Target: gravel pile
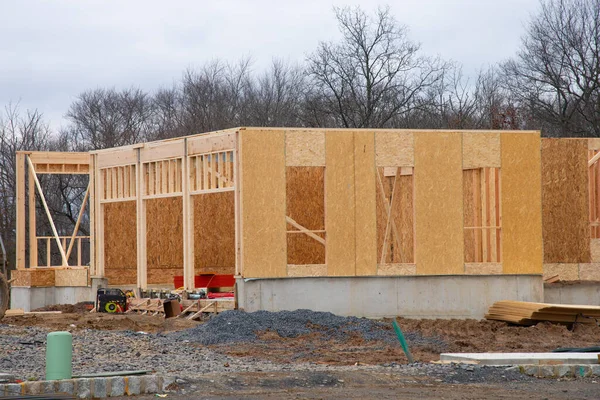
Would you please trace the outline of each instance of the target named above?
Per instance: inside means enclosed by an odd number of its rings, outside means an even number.
[[[328,338],[342,341],[349,338],[353,335],[358,334],[366,340],[372,340],[383,341],[389,344],[397,344],[398,340],[393,330],[391,323],[362,318],[338,316],[328,312],[317,312],[309,310],[284,311],[276,312],[260,311],[249,313],[237,310],[222,312],[207,322],[194,328],[179,332],[172,333],[174,338],[206,345],[253,342],[258,340],[257,332],[273,331],[283,338],[293,338],[303,335],[314,333],[319,333]],[[448,345],[441,339],[436,337],[426,337],[414,332],[404,332],[406,340],[413,345],[431,345],[443,348]]]

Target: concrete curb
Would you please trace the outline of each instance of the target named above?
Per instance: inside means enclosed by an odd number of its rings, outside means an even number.
[[[600,364],[561,364],[557,365],[521,365],[510,368],[517,370],[526,375],[541,378],[570,378],[593,377],[600,377]]]
[[[161,393],[171,384],[175,382],[176,377],[166,377],[155,375],[142,375],[140,376],[127,376],[84,378],[62,380],[46,381],[36,381],[17,383],[0,384],[0,394],[5,396],[30,394],[32,395],[55,394],[62,394],[71,395],[81,398],[100,398]]]

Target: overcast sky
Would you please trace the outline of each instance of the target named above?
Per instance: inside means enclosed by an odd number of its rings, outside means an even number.
[[[421,44],[423,54],[436,55],[462,63],[466,73],[473,74],[481,68],[512,56],[516,52],[530,15],[538,10],[538,0],[392,0],[385,2],[350,0],[345,1],[225,0],[212,1],[106,0],[54,0],[50,1],[0,0],[0,108],[11,102],[20,102],[21,110],[38,108],[55,129],[65,125],[63,117],[72,101],[84,90],[102,87],[124,88],[134,86],[150,91],[160,87],[169,87],[180,79],[182,72],[216,58],[232,61],[251,55],[255,72],[264,69],[274,57],[300,63],[322,41],[334,40],[339,36],[332,6],[360,5],[366,10],[372,11],[379,5],[389,5],[396,19],[410,28],[409,38]]]

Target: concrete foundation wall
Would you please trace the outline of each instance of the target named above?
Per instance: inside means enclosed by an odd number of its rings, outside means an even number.
[[[600,283],[581,283],[567,285],[561,284],[546,284],[544,288],[544,303],[565,304],[590,305],[600,306]]]
[[[321,277],[266,279],[237,279],[238,307],[250,312],[260,310],[274,311],[304,309],[331,312],[338,315],[378,318],[400,316],[410,318],[472,318],[481,319],[493,303],[500,300],[515,300],[539,302],[543,301],[543,285],[541,275],[485,275],[465,276],[409,276],[387,277]]]
[[[63,287],[11,287],[11,309],[22,309],[26,312],[45,306],[59,304],[74,304],[86,301],[95,301],[97,290],[100,287],[106,287],[107,283],[106,279],[100,278],[92,278],[92,287],[71,287],[67,286]]]

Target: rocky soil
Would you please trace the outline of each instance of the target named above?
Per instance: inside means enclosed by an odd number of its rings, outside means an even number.
[[[343,375],[357,372],[408,377],[414,381],[424,380],[436,385],[476,384],[495,385],[526,384],[537,381],[511,369],[468,365],[441,365],[428,362],[439,359],[439,352],[500,351],[550,351],[558,347],[587,347],[600,343],[600,327],[579,325],[572,328],[544,323],[533,327],[517,327],[494,321],[426,320],[399,320],[413,354],[418,362],[408,365],[389,320],[380,321],[336,316],[332,314],[300,310],[281,313],[229,311],[213,317],[202,323],[175,318],[167,320],[161,317],[81,313],[71,314],[44,314],[5,318],[0,325],[0,372],[9,372],[23,379],[43,379],[46,335],[51,331],[68,330],[73,334],[73,371],[74,375],[110,371],[137,370],[143,369],[180,377],[185,382],[203,381],[210,374],[231,377],[232,381],[223,381],[223,385],[234,385],[237,379],[247,378],[250,386],[257,384],[248,377],[258,373],[264,381],[270,375],[281,377],[280,385],[299,388],[300,381],[316,387],[343,386]],[[319,384],[310,381],[329,374],[337,376],[334,380]]]

